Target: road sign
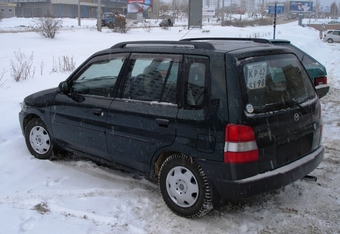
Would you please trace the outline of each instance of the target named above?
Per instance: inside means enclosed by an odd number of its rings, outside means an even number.
[[[284,4],[276,4],[277,14],[284,14]],[[275,5],[273,4],[274,5],[269,5],[268,8],[268,14],[274,14],[275,12]]]

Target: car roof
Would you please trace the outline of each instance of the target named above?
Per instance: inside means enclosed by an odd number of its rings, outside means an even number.
[[[205,55],[210,54],[225,53],[232,54],[239,59],[246,58],[250,56],[256,56],[283,53],[293,53],[293,51],[288,48],[273,45],[266,39],[248,38],[193,38],[189,39],[183,39],[179,41],[162,41],[158,40],[148,41],[131,41],[121,42],[112,46],[110,50],[126,50],[126,52],[147,52],[151,53],[155,52],[160,53],[171,51],[171,53],[191,53]]]
[[[183,41],[189,41],[193,42],[196,41],[209,42],[215,46],[216,48],[224,50],[229,51],[237,49],[254,47],[258,47],[264,44],[290,44],[290,40],[280,39],[275,39],[253,38],[244,38],[222,37],[212,37],[210,38],[187,38],[180,40]]]
[[[192,38],[188,39],[183,39],[179,41],[161,41],[157,40],[145,41],[131,41],[121,42],[116,44],[111,47],[111,49],[137,47],[172,47],[176,48],[177,47],[197,49],[216,50],[221,50],[227,52],[239,49],[255,47],[260,47],[267,44],[271,44],[267,39],[247,38]]]

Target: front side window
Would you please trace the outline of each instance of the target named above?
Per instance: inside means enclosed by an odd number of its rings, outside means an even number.
[[[182,59],[182,55],[153,54],[136,54],[131,54],[130,61],[130,65],[128,79],[124,85],[123,98],[145,101],[167,102],[176,104],[176,96],[177,82],[180,64]]]
[[[260,57],[246,60],[241,63],[242,71],[242,75],[244,78],[247,100],[246,100],[248,112],[260,112],[283,109],[303,102],[311,98],[315,97],[315,92],[307,74],[295,56],[286,54],[284,55],[280,55]]]
[[[113,92],[116,81],[119,74],[126,58],[127,58],[127,54],[111,54],[97,57],[91,60],[80,73],[75,80],[72,81],[72,90],[74,93],[83,94],[102,96],[109,97],[113,95]]]

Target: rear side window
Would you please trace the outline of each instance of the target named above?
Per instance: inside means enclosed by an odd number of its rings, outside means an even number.
[[[190,108],[198,109],[202,108],[205,104],[205,100],[207,99],[208,86],[207,88],[209,73],[209,58],[202,56],[185,56],[185,65],[188,73],[184,76],[188,78],[185,81],[185,104],[186,108],[192,109]]]
[[[246,94],[246,110],[250,113],[255,112],[261,112],[284,109],[305,101],[308,99],[315,97],[315,92],[306,72],[296,57],[292,55],[284,54],[286,55],[280,55],[261,57],[246,60],[241,63],[241,73],[244,78]]]
[[[177,102],[176,97],[177,83],[180,64],[182,59],[182,55],[158,54],[150,54],[136,53],[131,55],[130,59],[130,63],[127,81],[125,83],[123,93],[124,98],[145,101],[166,102],[176,104]]]

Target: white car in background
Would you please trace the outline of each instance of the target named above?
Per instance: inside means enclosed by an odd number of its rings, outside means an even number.
[[[333,30],[327,30],[325,34],[324,35],[323,40],[329,42],[327,43],[340,42],[340,30],[336,30],[332,29]]]

